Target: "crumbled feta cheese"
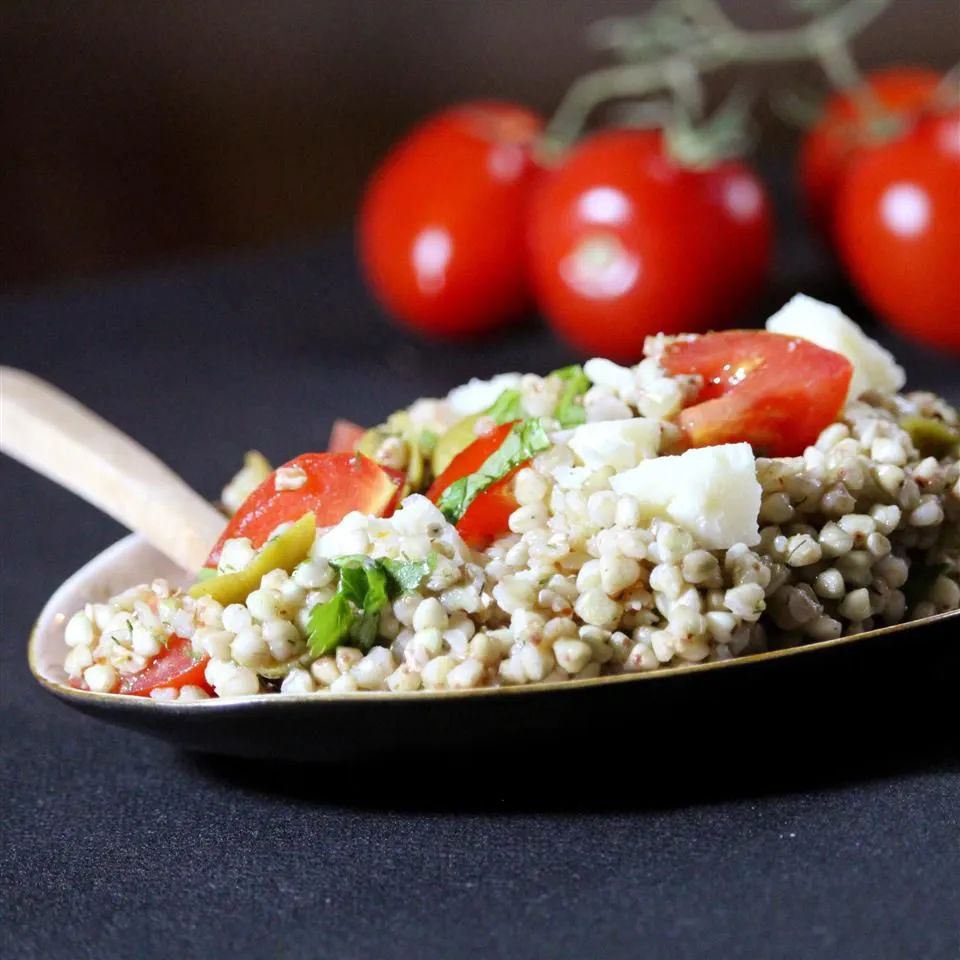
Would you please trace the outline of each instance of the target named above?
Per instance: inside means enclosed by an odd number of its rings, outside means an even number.
[[[636,385],[636,378],[633,370],[619,365],[605,358],[593,358],[585,362],[583,369],[586,375],[593,384],[610,387],[618,394],[623,395],[633,390]]]
[[[860,327],[835,306],[798,293],[766,322],[766,329],[772,332],[800,337],[846,357],[853,366],[853,375],[847,397],[848,401],[854,400],[869,389],[885,393],[895,393],[903,387],[906,379],[904,371],[885,348],[865,334]]]
[[[618,471],[626,470],[643,460],[657,455],[661,433],[661,423],[657,420],[642,418],[634,418],[625,420],[600,421],[581,425],[574,430],[568,442],[571,448],[585,466],[595,470],[604,467],[611,467]]]
[[[456,422],[459,418],[457,412],[452,409],[447,399],[423,398],[416,400],[407,410],[411,427],[417,431],[428,430],[438,434],[442,433]]]
[[[463,417],[482,412],[492,405],[504,390],[520,388],[522,377],[520,373],[503,373],[495,376],[487,381],[473,377],[468,383],[452,389],[446,398],[450,406],[459,416]]]
[[[550,473],[554,480],[561,489],[572,490],[582,488],[593,475],[593,471],[587,467],[573,467],[562,465],[554,468]]]
[[[307,474],[303,469],[297,466],[284,466],[276,470],[275,475],[275,489],[279,491],[297,490],[307,482]]]
[[[752,546],[759,542],[758,517],[762,491],[756,476],[755,458],[749,444],[737,443],[689,450],[681,455],[658,457],[641,461],[638,465],[611,478],[611,486],[616,493],[632,495],[639,502],[641,511],[650,516],[664,516],[695,535],[699,545],[708,549],[727,549],[737,542]]]
[[[405,498],[391,519],[393,527],[402,535],[415,535],[424,534],[437,536],[442,528],[446,525],[446,519],[436,505],[424,496],[419,494],[411,494]]]
[[[314,556],[328,559],[364,553],[369,541],[367,534],[369,518],[358,511],[351,511],[338,523],[316,539],[313,551]]]

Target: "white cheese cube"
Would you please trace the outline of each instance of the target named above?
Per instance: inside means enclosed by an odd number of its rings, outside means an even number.
[[[447,400],[451,408],[461,417],[483,412],[493,404],[505,389],[517,389],[520,385],[522,378],[520,373],[504,373],[495,376],[489,381],[473,378],[466,384],[455,388],[448,393]]]
[[[566,490],[574,490],[582,488],[593,475],[593,471],[586,467],[557,466],[551,472],[553,479],[560,488]]]
[[[610,466],[617,471],[622,471],[634,466],[642,460],[657,456],[661,435],[661,421],[644,418],[633,418],[624,420],[599,421],[582,425],[574,429],[568,441],[570,447],[585,466],[594,470]]]
[[[617,494],[629,494],[638,500],[641,511],[649,517],[658,516],[667,518],[696,536],[698,546],[710,549],[725,549],[739,542],[752,547],[760,541],[758,521],[762,490],[756,476],[755,458],[749,443],[737,443],[693,449],[678,456],[667,456],[644,460],[634,467],[611,478],[610,485]]]
[[[592,358],[583,365],[584,372],[592,384],[609,387],[622,396],[635,388],[636,382],[634,371],[629,368],[621,366],[605,358]]]
[[[848,401],[854,400],[869,389],[887,393],[895,393],[903,387],[906,379],[904,371],[886,349],[862,332],[860,327],[834,306],[802,294],[797,294],[766,322],[766,327],[770,332],[800,337],[846,357],[853,366],[853,375],[847,397]]]

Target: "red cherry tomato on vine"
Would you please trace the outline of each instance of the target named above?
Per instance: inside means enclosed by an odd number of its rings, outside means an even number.
[[[847,358],[805,340],[764,331],[731,330],[673,342],[664,351],[659,361],[672,374],[700,374],[705,381],[696,403],[680,412],[679,423],[693,447],[749,441],[759,456],[797,456],[816,440],[822,430],[835,420],[845,401],[853,370]]]
[[[492,540],[508,531],[508,522],[510,514],[519,507],[512,491],[513,476],[526,464],[522,464],[477,496],[457,523],[456,527],[466,542],[477,548],[482,548]],[[436,502],[445,489],[461,478],[477,471],[491,454],[498,450],[514,426],[512,422],[498,426],[488,434],[477,439],[454,458],[446,469],[433,483],[427,493],[428,498]]]
[[[701,175],[701,182],[708,202],[719,218],[721,235],[714,253],[719,274],[717,295],[720,302],[714,326],[734,321],[750,306],[762,288],[769,269],[773,239],[773,218],[770,201],[762,182],[748,166],[737,160],[725,160]]]
[[[819,120],[805,135],[799,156],[798,176],[807,213],[811,221],[826,235],[831,231],[836,200],[845,172],[861,151],[870,148],[873,139],[869,127],[869,119],[859,107],[857,97],[848,92],[840,92],[829,99]],[[928,104],[942,77],[937,72],[919,67],[903,66],[879,70],[866,77],[866,85],[880,107],[893,116],[894,121],[915,116]]]
[[[842,261],[862,296],[890,324],[906,335],[947,350],[960,353],[960,109],[922,119],[908,135],[876,147],[858,157],[847,173],[837,204],[836,234]]]
[[[746,164],[728,160],[707,169],[690,169],[668,157],[660,132],[619,130],[599,133],[576,145],[557,169],[543,179],[535,191],[530,224],[531,267],[538,303],[556,331],[580,350],[625,361],[639,358],[647,334],[705,330],[733,320],[762,285],[770,258],[771,211],[762,184]]]
[[[506,103],[478,102],[453,107],[421,123],[394,148],[374,173],[363,200],[358,227],[359,254],[369,284],[389,313],[422,333],[451,336],[469,335],[498,327],[520,315],[529,304],[525,241],[526,210],[529,191],[538,172],[530,151],[544,124],[540,116],[520,106]]]

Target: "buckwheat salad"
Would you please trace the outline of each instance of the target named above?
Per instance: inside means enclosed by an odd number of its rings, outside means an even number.
[[[329,452],[303,455],[275,471],[255,453],[222,495],[232,518],[195,585],[184,590],[158,580],[86,606],[67,621],[65,669],[75,687],[183,702],[244,695],[435,691],[578,681],[603,675],[663,670],[849,635],[960,607],[960,420],[954,407],[929,392],[903,392],[904,373],[891,356],[835,308],[799,295],[768,321],[767,330],[649,338],[642,362],[628,368],[601,358],[545,375],[507,374],[457,387],[442,399],[421,399],[370,431],[339,421]]]

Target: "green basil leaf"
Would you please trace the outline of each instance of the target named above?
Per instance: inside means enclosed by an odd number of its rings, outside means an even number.
[[[494,419],[497,424],[503,424],[521,419],[523,415],[520,390],[515,389],[505,389],[491,406],[485,411],[485,415]]]
[[[350,602],[343,594],[338,592],[327,602],[315,605],[311,610],[308,619],[308,628],[307,645],[312,656],[317,657],[323,656],[333,651],[348,635],[356,617]]]
[[[590,388],[590,382],[580,365],[576,364],[553,371],[550,375],[560,379],[565,383],[554,413],[555,419],[560,423],[561,427],[567,428],[579,425],[586,421],[586,414],[582,403],[575,402]]]
[[[550,442],[539,418],[532,418],[515,424],[499,448],[490,455],[477,471],[462,478],[449,486],[442,494],[437,505],[451,523],[457,523],[478,495],[538,453],[549,448]]]

